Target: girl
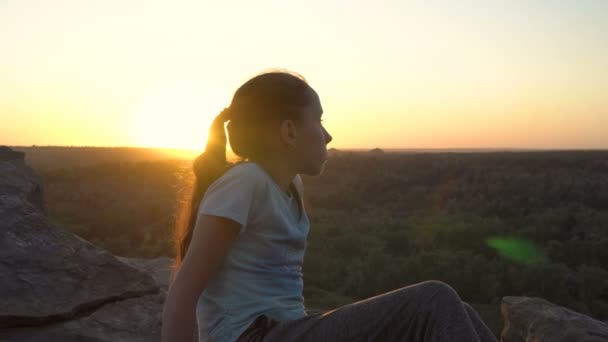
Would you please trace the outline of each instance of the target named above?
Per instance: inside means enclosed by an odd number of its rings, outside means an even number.
[[[253,77],[236,91],[229,107],[223,110],[212,123],[206,149],[193,163],[196,180],[189,214],[179,241],[177,261],[179,268],[169,289],[163,311],[162,342],[191,342],[197,317],[199,341],[243,342],[312,341],[497,341],[471,306],[462,301],[452,288],[440,281],[429,281],[405,287],[323,313],[307,314],[304,307],[302,265],[309,223],[302,199],[303,187],[299,174],[321,175],[327,156],[326,145],[333,139],[321,123],[322,109],[318,95],[300,75],[284,72],[270,72]],[[224,125],[225,121],[232,150],[243,159],[234,165],[227,163],[225,155],[226,139]]]

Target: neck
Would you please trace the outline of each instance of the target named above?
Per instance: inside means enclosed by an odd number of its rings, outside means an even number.
[[[290,169],[287,163],[269,159],[264,160],[260,159],[252,159],[251,161],[256,163],[263,167],[264,169],[279,186],[283,191],[287,193],[289,189],[289,186],[293,179],[297,174],[297,173]]]

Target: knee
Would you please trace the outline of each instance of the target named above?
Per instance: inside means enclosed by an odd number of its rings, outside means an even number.
[[[450,300],[456,300],[461,301],[461,300],[456,290],[446,283],[441,281],[435,280],[428,280],[430,281],[425,281],[420,284],[422,291],[429,294],[430,298],[437,300],[443,301]]]

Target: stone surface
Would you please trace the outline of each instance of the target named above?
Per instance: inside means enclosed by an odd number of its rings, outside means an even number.
[[[107,303],[124,299],[159,293],[160,288],[151,276],[120,261],[110,253],[66,231],[48,220],[42,195],[42,180],[24,162],[22,153],[11,153],[10,149],[0,148],[0,328],[37,325],[71,318]]]
[[[40,176],[36,174],[33,170],[25,165],[24,160],[24,153],[16,151],[4,146],[0,146],[0,203],[4,202],[6,206],[18,206],[24,203],[28,203],[32,205],[40,211],[46,214],[47,208],[44,200],[43,189],[43,182]]]
[[[166,257],[162,257],[153,259],[121,257],[117,256],[117,259],[132,267],[133,267],[152,276],[158,285],[166,292],[169,285],[173,263],[173,259]]]
[[[35,327],[24,327],[0,330],[0,341],[38,342],[55,341],[130,342],[160,341],[160,336],[162,306],[165,298],[164,292],[154,295],[150,295],[127,299],[106,304],[96,310],[85,315],[74,319]]]
[[[104,305],[93,311],[84,313],[80,316],[73,319],[32,327],[24,327],[0,330],[0,341],[31,342],[62,341],[112,342],[144,342],[160,340],[162,308],[168,284],[172,260],[168,258],[145,259],[116,257],[121,261],[142,271],[149,272],[155,280],[161,291],[157,294],[148,295],[111,302]]]
[[[541,298],[517,297],[502,297],[501,311],[504,322],[504,326],[501,336],[501,342],[539,342],[543,341],[560,342],[608,342],[608,324],[594,319],[587,316],[551,303]]]

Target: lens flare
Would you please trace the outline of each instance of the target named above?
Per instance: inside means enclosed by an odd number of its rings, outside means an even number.
[[[532,242],[515,238],[500,238],[491,238],[487,240],[487,244],[497,250],[499,254],[506,258],[521,264],[531,264],[546,261],[546,258],[543,253],[542,249],[537,246]]]

